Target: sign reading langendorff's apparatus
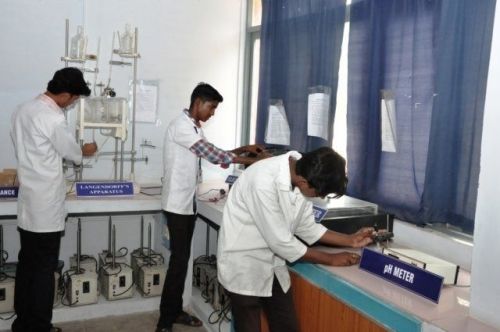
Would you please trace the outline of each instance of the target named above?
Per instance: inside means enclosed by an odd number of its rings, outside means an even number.
[[[133,182],[102,182],[104,183],[96,182],[77,182],[76,185],[76,193],[78,197],[88,197],[111,196],[129,196],[134,194]]]

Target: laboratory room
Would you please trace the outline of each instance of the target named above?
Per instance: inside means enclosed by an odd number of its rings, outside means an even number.
[[[498,128],[500,121],[500,6],[496,0],[107,0],[0,0],[0,102],[0,332],[156,331],[250,331],[343,331],[462,332],[500,331],[500,230]]]

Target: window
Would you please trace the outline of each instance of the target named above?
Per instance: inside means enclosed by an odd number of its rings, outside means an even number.
[[[242,117],[242,136],[241,141],[243,145],[255,143],[255,137],[259,78],[260,44],[260,29],[262,14],[262,5],[261,0],[248,0],[247,33],[245,59],[245,68],[244,99],[243,106],[245,110]]]

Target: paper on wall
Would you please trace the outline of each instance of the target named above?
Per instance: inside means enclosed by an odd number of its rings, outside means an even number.
[[[392,98],[381,98],[381,150],[387,152],[397,152],[396,142],[397,140],[396,123],[395,100]]]
[[[330,99],[330,94],[321,92],[315,93],[310,93],[308,97],[308,119],[307,128],[309,136],[314,136],[322,138],[327,141],[328,137],[328,131]]]
[[[290,130],[284,107],[281,101],[280,102],[269,105],[269,111],[267,124],[265,136],[265,143],[270,144],[286,145],[290,145]]]
[[[157,119],[158,97],[158,82],[151,82],[139,81],[136,87],[136,96],[137,100],[136,107],[136,121],[139,122],[155,123]]]

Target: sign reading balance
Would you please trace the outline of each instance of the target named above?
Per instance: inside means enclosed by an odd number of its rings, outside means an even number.
[[[111,196],[129,196],[134,195],[134,188],[132,182],[102,182],[104,183],[96,182],[77,182],[76,185],[76,191],[77,197],[88,197]]]
[[[409,290],[438,304],[443,281],[443,277],[415,266],[367,248],[364,248],[359,266],[362,269],[378,276],[392,283]]]
[[[18,187],[4,187],[0,186],[0,198],[14,198],[18,197]]]

